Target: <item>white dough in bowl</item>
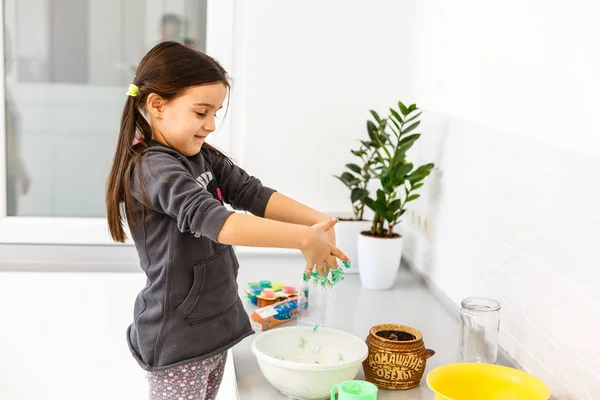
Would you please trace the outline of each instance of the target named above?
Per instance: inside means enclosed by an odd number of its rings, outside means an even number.
[[[315,329],[304,326],[297,326],[274,329],[261,334],[255,339],[252,345],[252,352],[257,358],[261,371],[269,382],[281,392],[295,399],[308,400],[314,400],[330,398],[330,391],[332,386],[354,378],[360,369],[362,361],[368,357],[368,348],[365,342],[354,335],[338,330],[326,328]]]

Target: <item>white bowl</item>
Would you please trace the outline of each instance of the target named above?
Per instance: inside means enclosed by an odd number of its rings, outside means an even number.
[[[257,358],[260,369],[268,381],[281,392],[294,399],[307,400],[329,399],[332,386],[348,380],[354,379],[360,368],[362,362],[368,357],[368,348],[365,342],[354,335],[338,330],[326,328],[319,328],[315,331],[313,327],[298,326],[274,329],[261,334],[253,341],[252,352]]]

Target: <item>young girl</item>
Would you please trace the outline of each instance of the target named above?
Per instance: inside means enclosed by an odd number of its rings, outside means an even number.
[[[227,74],[217,62],[208,56],[175,42],[163,42],[154,47],[141,61],[124,107],[118,144],[107,188],[107,212],[110,231],[114,241],[125,241],[122,207],[143,269],[147,276],[147,284],[137,297],[134,309],[134,320],[128,330],[127,336],[132,354],[148,373],[151,399],[214,399],[219,388],[228,349],[253,333],[238,292],[236,280],[239,265],[231,245],[289,248],[301,250],[306,260],[306,271],[310,273],[315,266],[321,274],[328,268],[337,268],[337,259],[349,260],[335,245],[335,237],[332,229],[336,221],[266,187],[204,141],[215,128],[216,112],[221,109],[229,89]],[[253,214],[241,214],[229,211],[224,203]]]

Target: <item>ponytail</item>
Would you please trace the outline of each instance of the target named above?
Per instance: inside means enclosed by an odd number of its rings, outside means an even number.
[[[151,138],[151,131],[149,125],[139,110],[136,103],[137,97],[128,96],[123,110],[118,141],[112,167],[109,175],[106,194],[106,207],[109,230],[112,238],[117,242],[124,242],[126,238],[121,210],[121,202],[124,201],[126,214],[131,218],[131,205],[132,201],[131,188],[131,165],[137,160]],[[144,140],[134,146],[134,142],[137,131],[143,135]]]

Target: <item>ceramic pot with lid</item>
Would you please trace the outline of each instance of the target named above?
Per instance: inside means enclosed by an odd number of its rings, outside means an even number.
[[[413,328],[407,326],[391,324],[384,324],[372,327],[366,341],[369,351],[368,357],[363,363],[366,380],[376,385],[381,389],[392,390],[401,390],[412,389],[420,384],[426,365],[426,360],[436,353],[432,350],[425,348],[421,332]]]

